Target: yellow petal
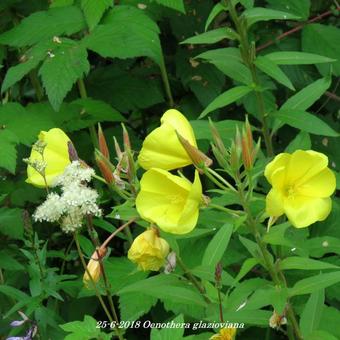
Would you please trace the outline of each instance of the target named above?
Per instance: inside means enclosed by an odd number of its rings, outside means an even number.
[[[333,194],[336,188],[336,179],[334,174],[329,168],[325,168],[320,172],[309,179],[301,185],[299,186],[298,190],[300,194],[304,196],[317,197],[323,198],[328,197]]]
[[[266,211],[269,216],[277,217],[282,215],[283,213],[284,215],[284,199],[283,195],[281,191],[273,188],[274,189],[271,189],[266,198]]]
[[[291,157],[291,155],[287,153],[282,153],[278,155],[266,166],[265,171],[265,176],[270,184],[272,184],[272,176],[275,171],[279,168],[285,168],[287,165]]]
[[[285,213],[290,221],[294,227],[301,228],[306,227],[318,221],[322,221],[326,219],[331,211],[332,203],[330,198],[318,198],[296,195],[289,197],[285,199],[284,206]]]
[[[170,170],[186,166],[192,163],[190,158],[178,139],[176,132],[177,131],[194,146],[197,146],[192,128],[187,120],[179,111],[172,109],[165,112],[161,119],[161,126],[152,131],[145,139],[143,143],[143,146],[138,157],[138,161],[142,168],[149,169],[153,167],[166,170]]]

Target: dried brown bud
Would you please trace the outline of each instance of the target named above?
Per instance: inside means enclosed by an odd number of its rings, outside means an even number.
[[[100,124],[98,124],[98,139],[99,149],[103,156],[109,160],[110,158],[109,154],[109,150],[107,144],[105,136],[103,132]]]
[[[95,159],[98,166],[102,175],[107,183],[110,184],[114,182],[115,180],[112,169],[112,165],[111,164],[107,158],[103,156],[101,152],[97,150],[95,150]]]

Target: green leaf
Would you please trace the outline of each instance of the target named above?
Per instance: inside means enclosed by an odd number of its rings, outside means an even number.
[[[316,81],[304,88],[300,91],[291,97],[281,106],[280,110],[298,110],[302,111],[306,110],[314,104],[325,92],[329,88],[331,84],[331,80],[328,76],[327,78],[322,78]]]
[[[1,208],[0,209],[0,232],[5,235],[11,238],[16,239],[22,239],[23,237],[23,233],[24,229],[23,226],[23,222],[22,209],[16,208],[11,208],[3,207]]]
[[[136,8],[128,6],[115,6],[106,16],[101,25],[98,25],[92,32],[83,39],[83,45],[87,48],[99,54],[104,57],[118,58],[123,59],[141,56],[147,56],[154,60],[157,64],[161,65],[163,61],[160,43],[158,35],[159,31],[157,24],[140,10]]]
[[[27,294],[11,286],[5,285],[6,284],[1,284],[0,287],[0,294],[3,294],[18,301],[28,299],[29,297]]]
[[[183,338],[184,332],[184,328],[182,327],[178,327],[174,328],[170,327],[166,327],[159,330],[155,329],[157,328],[152,329],[151,334],[151,340],[182,340]],[[179,326],[180,325],[184,324],[184,319],[182,314],[180,315],[179,315],[174,319],[170,321]]]
[[[334,237],[326,236],[324,237],[315,237],[307,241],[305,245],[306,248],[309,252],[310,256],[317,257],[321,257],[328,253],[333,253],[340,254],[340,239]]]
[[[292,110],[280,110],[273,115],[284,123],[293,127],[312,134],[324,136],[337,137],[339,136],[339,133],[335,131],[327,124],[324,121],[312,114],[304,111]]]
[[[223,28],[218,28],[189,38],[181,42],[181,44],[213,44],[220,41],[224,39],[236,40],[238,36],[236,32],[232,29],[228,27],[221,27]]]
[[[74,0],[52,0],[52,3],[50,4],[50,8],[60,7],[71,6],[74,4]]]
[[[242,15],[247,21],[247,23],[248,27],[260,21],[281,20],[296,20],[300,18],[300,17],[287,12],[279,11],[266,8],[259,7],[255,7],[255,8],[248,9],[244,11]]]
[[[201,114],[200,113],[199,119],[204,117],[209,113],[219,108],[225,107],[226,106],[240,99],[253,90],[249,87],[245,86],[237,86],[223,93],[213,100]]]
[[[67,39],[66,38],[61,40],[61,42],[54,50],[50,52],[49,57],[44,62],[39,71],[39,75],[41,76],[43,84],[45,88],[50,102],[53,108],[57,111],[59,110],[60,106],[68,92],[72,89],[74,83],[88,73],[90,65],[87,59],[87,50],[73,40]]]
[[[294,256],[293,257],[289,257],[282,260],[279,265],[282,271],[283,270],[295,269],[304,270],[312,270],[333,269],[339,269],[339,267],[330,263],[325,262],[302,257]]]
[[[196,60],[198,58],[207,60],[212,63],[219,62],[231,61],[242,62],[242,60],[239,49],[235,48],[219,48],[221,49],[216,49],[207,51],[202,53],[195,57]]]
[[[326,273],[321,274],[303,279],[297,282],[293,287],[289,289],[289,296],[303,295],[312,293],[320,289],[328,287],[339,282],[340,282],[340,271],[336,272]]]
[[[302,47],[303,51],[312,53],[316,53],[337,60],[336,62],[332,63],[332,73],[336,76],[340,76],[340,44],[338,43],[340,40],[340,29],[334,26],[328,25],[330,26],[319,24],[311,24],[305,26],[302,32]],[[330,68],[328,65],[322,65],[318,64],[316,66],[323,75],[328,75]]]
[[[88,339],[96,338],[97,339],[99,338],[100,330],[100,328],[97,328],[97,321],[90,316],[89,315],[85,315],[83,321],[75,321],[59,325],[64,331],[69,332],[74,334],[70,335],[69,335],[65,337],[65,340]]]
[[[320,55],[314,54],[301,52],[291,51],[285,51],[281,52],[275,52],[265,55],[266,58],[271,60],[274,63],[280,65],[302,65],[313,64],[328,63],[333,62],[336,60]]]
[[[238,273],[234,280],[233,285],[233,286],[237,283],[251,270],[259,263],[258,259],[254,258],[249,258],[245,260],[242,265],[241,268]]]
[[[19,25],[8,31],[0,35],[0,43],[3,44],[16,47],[21,47],[35,44],[48,38],[52,38],[55,36],[66,35],[70,35],[78,32],[85,28],[85,22],[81,11],[78,7],[72,6],[64,7],[52,8],[47,11],[36,12],[21,21]]]
[[[301,150],[310,150],[311,148],[311,139],[309,134],[303,131],[300,131],[296,136],[289,144],[286,148],[285,151],[285,152],[292,153],[296,150],[300,149]]]
[[[226,7],[220,2],[216,4],[210,12],[205,25],[205,30],[206,32],[208,28],[213,21],[221,12],[226,10]]]
[[[16,147],[18,140],[15,134],[13,134],[10,130],[6,129],[2,129],[0,128],[0,167],[5,169],[9,171],[9,172],[13,174],[15,173],[16,165],[17,154]]]
[[[260,56],[256,58],[255,63],[256,67],[283,85],[287,87],[292,90],[296,90],[295,89],[293,85],[290,80],[280,68],[273,62],[268,58],[263,56]]]
[[[305,339],[312,340],[321,340],[319,339],[326,340],[337,340],[339,339],[328,332],[322,330],[319,330],[315,331],[310,334],[308,334],[308,338]]]
[[[285,237],[285,234],[287,230],[291,225],[289,222],[285,222],[287,223],[280,224],[273,227],[263,236],[263,241],[270,244],[275,245],[281,245],[290,247],[293,246],[292,242]]]
[[[204,266],[202,265],[191,269],[192,274],[202,279],[203,280],[209,281],[214,283],[215,281],[215,267],[211,266]],[[232,276],[225,271],[222,271],[221,280],[222,284],[226,286],[230,286],[234,280]]]
[[[268,5],[269,4],[271,8],[279,10],[287,11],[291,13],[295,14],[301,17],[302,20],[307,20],[309,16],[310,7],[311,5],[311,1],[309,0],[298,0],[300,1],[292,0],[267,0]]]
[[[229,241],[233,231],[233,224],[227,223],[221,227],[216,233],[212,239],[209,243],[204,253],[202,261],[202,265],[207,266],[211,266],[209,267],[215,268],[218,262],[220,261],[228,246]]]
[[[113,5],[112,1],[110,0],[81,0],[81,7],[84,13],[84,15],[90,31],[98,24],[106,10]]]
[[[1,268],[12,271],[16,271],[23,270],[24,268],[24,266],[13,257],[11,253],[6,250],[2,250],[1,252],[0,250],[0,268]]]
[[[185,9],[183,0],[155,0],[157,3],[161,5],[175,10],[181,12],[185,14]]]
[[[325,297],[325,292],[323,288],[312,293],[307,302],[303,311],[301,315],[300,322],[300,329],[303,336],[309,339],[308,335],[314,331],[319,329],[319,327],[323,310]]]
[[[247,325],[268,326],[268,321],[272,314],[272,312],[263,310],[241,310],[236,312],[234,311],[225,311],[224,309],[223,314],[224,318],[230,322],[245,323],[243,324]],[[209,320],[213,320],[216,322],[220,322],[219,316],[217,312],[205,319]]]

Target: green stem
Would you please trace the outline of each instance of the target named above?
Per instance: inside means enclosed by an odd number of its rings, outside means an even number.
[[[172,107],[174,107],[174,102],[171,89],[167,72],[164,59],[164,56],[162,56],[161,64],[159,65],[160,67],[161,75],[165,91],[169,102],[169,106]]]
[[[237,192],[237,190],[227,181],[220,175],[215,171],[212,169],[208,167],[206,167],[207,171],[217,178],[219,180],[230,189],[235,192]]]
[[[209,202],[208,207],[209,207],[225,212],[236,217],[239,217],[239,211],[237,211],[230,209],[227,208],[216,204],[210,203]]]
[[[221,183],[207,170],[209,168],[205,167],[203,169],[204,174],[217,186],[221,189],[224,190],[228,190],[230,189],[226,186],[225,186]]]

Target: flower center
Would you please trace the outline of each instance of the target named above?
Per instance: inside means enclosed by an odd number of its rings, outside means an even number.
[[[291,185],[287,186],[284,189],[284,195],[288,197],[290,197],[294,195],[296,191],[296,190],[295,186]]]
[[[167,197],[169,201],[170,204],[178,204],[183,202],[184,200],[182,196],[178,194],[171,194],[173,195],[168,195]]]

